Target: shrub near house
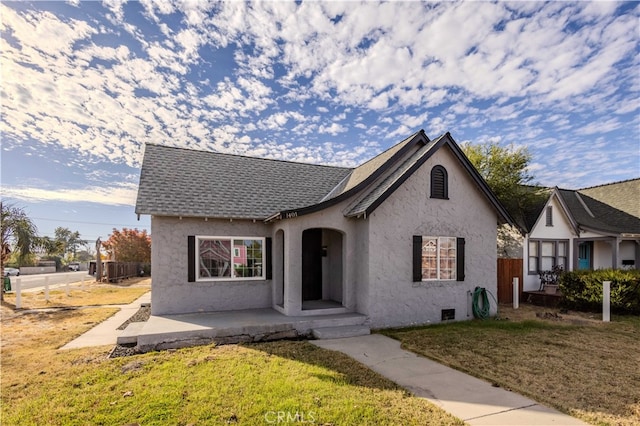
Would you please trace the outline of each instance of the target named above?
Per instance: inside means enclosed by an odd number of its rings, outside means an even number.
[[[559,281],[559,287],[563,297],[563,305],[568,308],[580,310],[592,310],[597,311],[601,309],[603,296],[603,281],[611,281],[611,294],[610,299],[612,311],[617,313],[640,314],[640,270],[623,270],[604,269],[593,271],[572,271],[561,274]]]

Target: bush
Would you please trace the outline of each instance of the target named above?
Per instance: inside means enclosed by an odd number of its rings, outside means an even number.
[[[612,312],[626,314],[640,314],[640,270],[623,270],[603,269],[594,271],[574,271],[563,273],[559,279],[559,288],[563,297],[561,302],[564,307],[577,310],[600,311],[602,307],[602,281],[611,281],[611,289],[610,300]]]

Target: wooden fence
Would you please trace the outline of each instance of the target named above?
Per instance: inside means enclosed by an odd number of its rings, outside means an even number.
[[[519,279],[519,288],[518,292],[519,296],[519,301],[522,301],[523,285],[523,259],[511,259],[497,258],[497,271],[498,293],[498,303],[513,303],[513,288],[512,281],[515,276]]]
[[[133,277],[141,276],[148,273],[149,263],[130,262],[104,261],[102,264],[102,278],[96,277],[96,281],[116,282]],[[95,275],[97,271],[96,262],[92,260],[89,267],[89,275]]]

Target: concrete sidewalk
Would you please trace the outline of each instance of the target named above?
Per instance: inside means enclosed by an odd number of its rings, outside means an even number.
[[[95,346],[116,345],[117,341],[117,337],[124,331],[117,329],[140,309],[142,303],[150,303],[151,292],[149,291],[131,303],[126,305],[109,305],[104,307],[109,307],[120,308],[120,311],[109,318],[75,339],[61,347],[62,350],[71,349],[83,348]]]
[[[382,335],[374,334],[365,336],[337,339],[310,341],[321,348],[342,352],[410,391],[416,396],[425,398],[471,425],[584,425],[588,424],[577,419],[541,405],[518,394],[493,386],[489,383],[401,349],[400,342]]]

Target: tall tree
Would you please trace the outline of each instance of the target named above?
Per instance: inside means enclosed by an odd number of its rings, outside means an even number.
[[[518,225],[523,227],[528,210],[540,203],[543,194],[531,185],[534,178],[529,171],[529,164],[532,158],[527,148],[511,145],[504,147],[495,142],[474,145],[463,142],[461,148]],[[511,257],[515,251],[519,251],[521,243],[518,230],[508,227],[501,227],[498,231],[498,255]]]
[[[37,228],[22,208],[17,207],[0,202],[0,209],[1,213],[0,222],[0,250],[1,254],[0,271],[1,276],[4,276],[4,266],[11,253],[12,250],[18,252],[18,261],[20,262],[30,256],[38,242],[37,232]],[[3,284],[0,294],[5,293]],[[3,295],[0,299],[3,300]]]
[[[515,219],[519,220],[526,211],[538,198],[536,192],[530,188],[534,178],[529,172],[528,167],[531,160],[531,155],[526,147],[517,147],[513,145],[504,147],[495,142],[473,145],[465,142],[461,147],[466,155],[488,184],[499,200],[507,209]]]
[[[4,204],[0,202],[1,218],[0,232],[1,231],[0,239],[3,249],[3,253],[13,250],[18,252],[18,260],[19,262],[32,254],[34,249],[38,246],[39,240],[37,234],[37,229],[35,225],[22,208]],[[5,260],[3,257],[3,265]]]
[[[151,260],[151,239],[145,230],[141,231],[134,229],[123,228],[121,231],[114,228],[112,233],[109,237],[107,241],[103,242],[102,245],[111,259],[123,262],[136,262],[149,263]]]
[[[54,231],[55,236],[55,240],[62,248],[62,256],[69,255],[69,260],[75,260],[78,249],[82,246],[87,244],[86,240],[81,240],[79,231],[71,231],[70,229],[63,227],[57,227]]]

